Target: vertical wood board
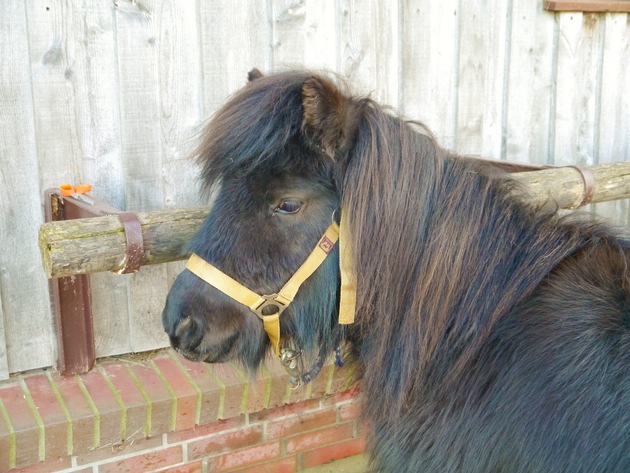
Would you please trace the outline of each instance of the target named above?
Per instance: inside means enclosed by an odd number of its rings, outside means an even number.
[[[39,191],[39,168],[33,111],[36,105],[33,101],[31,77],[31,63],[34,59],[29,56],[29,32],[33,30],[28,25],[24,1],[10,0],[2,4],[0,18],[0,75],[0,182],[3,192],[0,204],[0,285],[8,367],[11,372],[42,366],[50,365],[54,358],[53,331],[46,280],[41,265],[37,243],[38,226],[42,220],[41,195]]]

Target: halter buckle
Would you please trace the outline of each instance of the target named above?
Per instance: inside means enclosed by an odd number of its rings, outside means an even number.
[[[264,295],[260,296],[264,299],[256,308],[252,308],[252,310],[260,319],[264,320],[264,317],[277,314],[280,315],[286,309],[290,302],[290,301],[285,302],[280,300],[279,294],[275,293],[270,295]],[[274,307],[276,310],[268,314],[263,314],[263,309]]]

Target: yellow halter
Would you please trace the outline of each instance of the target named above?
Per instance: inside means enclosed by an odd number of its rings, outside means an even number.
[[[186,268],[203,280],[253,311],[263,322],[264,329],[270,340],[275,354],[280,357],[280,315],[293,300],[303,282],[310,277],[323,262],[333,248],[336,242],[340,239],[340,265],[341,285],[339,324],[353,324],[356,302],[356,281],[353,269],[352,263],[350,242],[344,231],[347,226],[342,215],[341,228],[344,238],[340,238],[340,228],[335,221],[330,225],[313,250],[304,262],[287,282],[277,293],[269,295],[260,295],[252,291],[193,253],[187,263]],[[266,315],[262,312],[272,312]]]

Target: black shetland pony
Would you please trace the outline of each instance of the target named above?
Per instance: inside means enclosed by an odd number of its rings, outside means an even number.
[[[508,176],[443,150],[422,125],[396,117],[370,99],[350,96],[329,76],[307,72],[288,72],[265,76],[254,69],[249,84],[230,99],[207,126],[197,153],[206,187],[218,189],[213,209],[191,246],[191,251],[259,294],[275,293],[303,262],[333,218],[346,212],[358,285],[356,324],[338,325],[339,274],[337,249],[301,287],[295,300],[280,317],[283,341],[309,354],[332,353],[341,341],[350,341],[360,367],[365,418],[371,427],[375,470],[387,472],[572,472],[630,472],[630,244],[601,225],[533,207],[514,196],[522,191]],[[265,359],[270,344],[260,320],[248,309],[187,271],[182,272],[173,285],[162,318],[173,345],[187,358],[211,363],[237,358],[253,370]]]

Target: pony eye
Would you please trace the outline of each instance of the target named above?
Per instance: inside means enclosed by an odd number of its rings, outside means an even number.
[[[292,214],[296,213],[300,210],[302,206],[302,202],[295,200],[288,199],[280,202],[280,204],[273,211],[283,214]]]

